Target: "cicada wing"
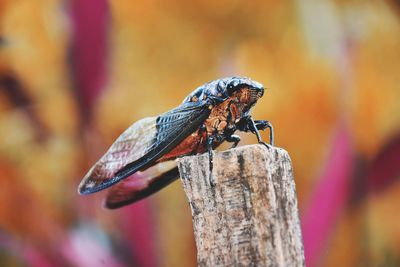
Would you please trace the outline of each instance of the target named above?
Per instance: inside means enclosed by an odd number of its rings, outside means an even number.
[[[106,188],[114,184],[140,170],[143,170],[155,164],[157,160],[170,151],[183,140],[197,129],[206,120],[210,113],[207,103],[193,102],[189,102],[161,115],[147,124],[147,121],[135,127],[136,123],[129,128],[126,136],[133,136],[136,138],[131,138],[125,143],[135,143],[120,149],[120,145],[115,146],[119,148],[117,153],[119,161],[113,161],[109,162],[109,157],[113,158],[116,151],[113,144],[110,149],[103,157],[89,172],[81,183],[78,191],[82,194],[87,194],[96,192]],[[116,142],[125,142],[124,133]],[[140,130],[139,134],[131,133],[136,129]],[[129,161],[124,158],[125,155],[135,155],[129,157]],[[137,145],[136,144],[143,141],[139,138],[143,138],[144,145]],[[149,129],[148,133],[143,132],[143,129]],[[135,149],[140,147],[139,151],[129,151]],[[121,164],[122,160],[125,164]]]
[[[115,185],[110,188],[107,195],[104,203],[104,207],[111,209],[115,209],[133,203],[146,197],[158,191],[171,183],[177,179],[179,175],[178,167],[175,167],[167,171],[152,177],[146,175],[138,172],[121,181]]]
[[[83,194],[90,193],[91,190],[96,188],[104,182],[113,178],[116,172],[129,163],[137,160],[143,156],[153,144],[156,137],[156,121],[157,117],[151,117],[149,118],[145,118],[136,122],[121,134],[102,157],[97,161],[85,176],[78,187],[78,193]]]

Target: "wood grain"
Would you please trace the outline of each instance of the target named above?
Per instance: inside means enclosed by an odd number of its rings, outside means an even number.
[[[185,157],[178,160],[178,164],[185,192],[188,198],[192,213],[194,232],[198,254],[198,266],[305,266],[300,224],[298,214],[296,191],[290,157],[285,150],[273,147],[269,149],[262,145],[251,145],[214,153],[212,176],[213,185],[210,185],[209,160],[207,154],[196,156]]]

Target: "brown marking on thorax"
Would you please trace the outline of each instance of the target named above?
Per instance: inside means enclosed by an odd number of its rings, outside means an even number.
[[[243,110],[250,100],[250,96],[248,88],[242,88],[226,100],[213,108],[209,117],[204,123],[207,129],[207,133],[210,135],[217,133],[222,135],[227,128],[232,128],[237,121],[243,116]]]
[[[207,133],[199,129],[187,137],[178,145],[168,153],[162,157],[159,161],[163,161],[175,159],[176,157],[198,153],[204,153],[206,150],[206,138],[207,134],[210,136],[217,134],[223,134],[225,130],[234,127],[234,124],[242,117],[244,106],[249,103],[250,96],[248,92],[248,88],[242,88],[222,103],[212,108],[211,113],[204,123]],[[220,143],[214,143],[214,148],[220,145]]]

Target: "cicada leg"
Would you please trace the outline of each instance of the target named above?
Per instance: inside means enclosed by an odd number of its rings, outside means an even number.
[[[226,137],[226,141],[229,142],[233,143],[231,147],[232,148],[238,147],[237,146],[238,144],[241,140],[239,136],[235,135],[230,135]]]
[[[207,140],[206,144],[209,157],[209,180],[210,184],[212,187],[215,186],[215,182],[212,174],[213,166],[213,153],[212,148],[214,139],[211,135],[210,137],[207,133]]]
[[[269,148],[274,145],[274,132],[272,124],[268,121],[264,120],[258,120],[254,121],[252,117],[250,116],[243,118],[240,123],[239,121],[238,129],[242,131],[248,132],[250,131],[256,135],[258,142],[258,143],[263,144],[267,147]],[[267,127],[270,131],[270,144],[263,142],[259,131],[261,130],[265,130]]]
[[[263,120],[258,120],[254,121],[255,124],[257,129],[260,130],[265,130],[267,128],[269,129],[269,133],[270,145],[274,146],[274,130],[272,125],[269,121]]]
[[[251,122],[253,126],[253,130],[255,133],[259,142],[260,142],[261,138],[260,135],[259,130],[264,130],[267,128],[269,129],[269,133],[270,145],[273,146],[274,146],[274,132],[272,124],[268,121],[264,120],[258,120],[254,121],[251,117]]]

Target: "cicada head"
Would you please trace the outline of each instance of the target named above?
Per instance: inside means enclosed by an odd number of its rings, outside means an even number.
[[[254,81],[249,78],[243,77],[234,77],[228,78],[223,79],[225,83],[225,91],[228,96],[229,97],[242,106],[244,111],[248,110],[262,97],[264,93],[264,89],[263,85],[258,82]]]
[[[264,95],[264,89],[263,85],[258,82],[254,81],[249,78],[245,77],[232,77],[230,78],[226,78],[225,84],[227,94],[232,97],[236,92],[236,95],[239,91],[243,91],[243,89],[245,89],[252,93],[253,96],[258,98],[253,100],[257,100]]]
[[[247,109],[249,109],[256,103],[258,99],[262,97],[264,93],[264,89],[263,85],[246,77],[228,77],[209,82],[199,87],[193,92],[185,98],[184,102],[195,102],[207,99],[213,99],[219,102],[225,101],[229,98],[233,98],[241,104]]]

